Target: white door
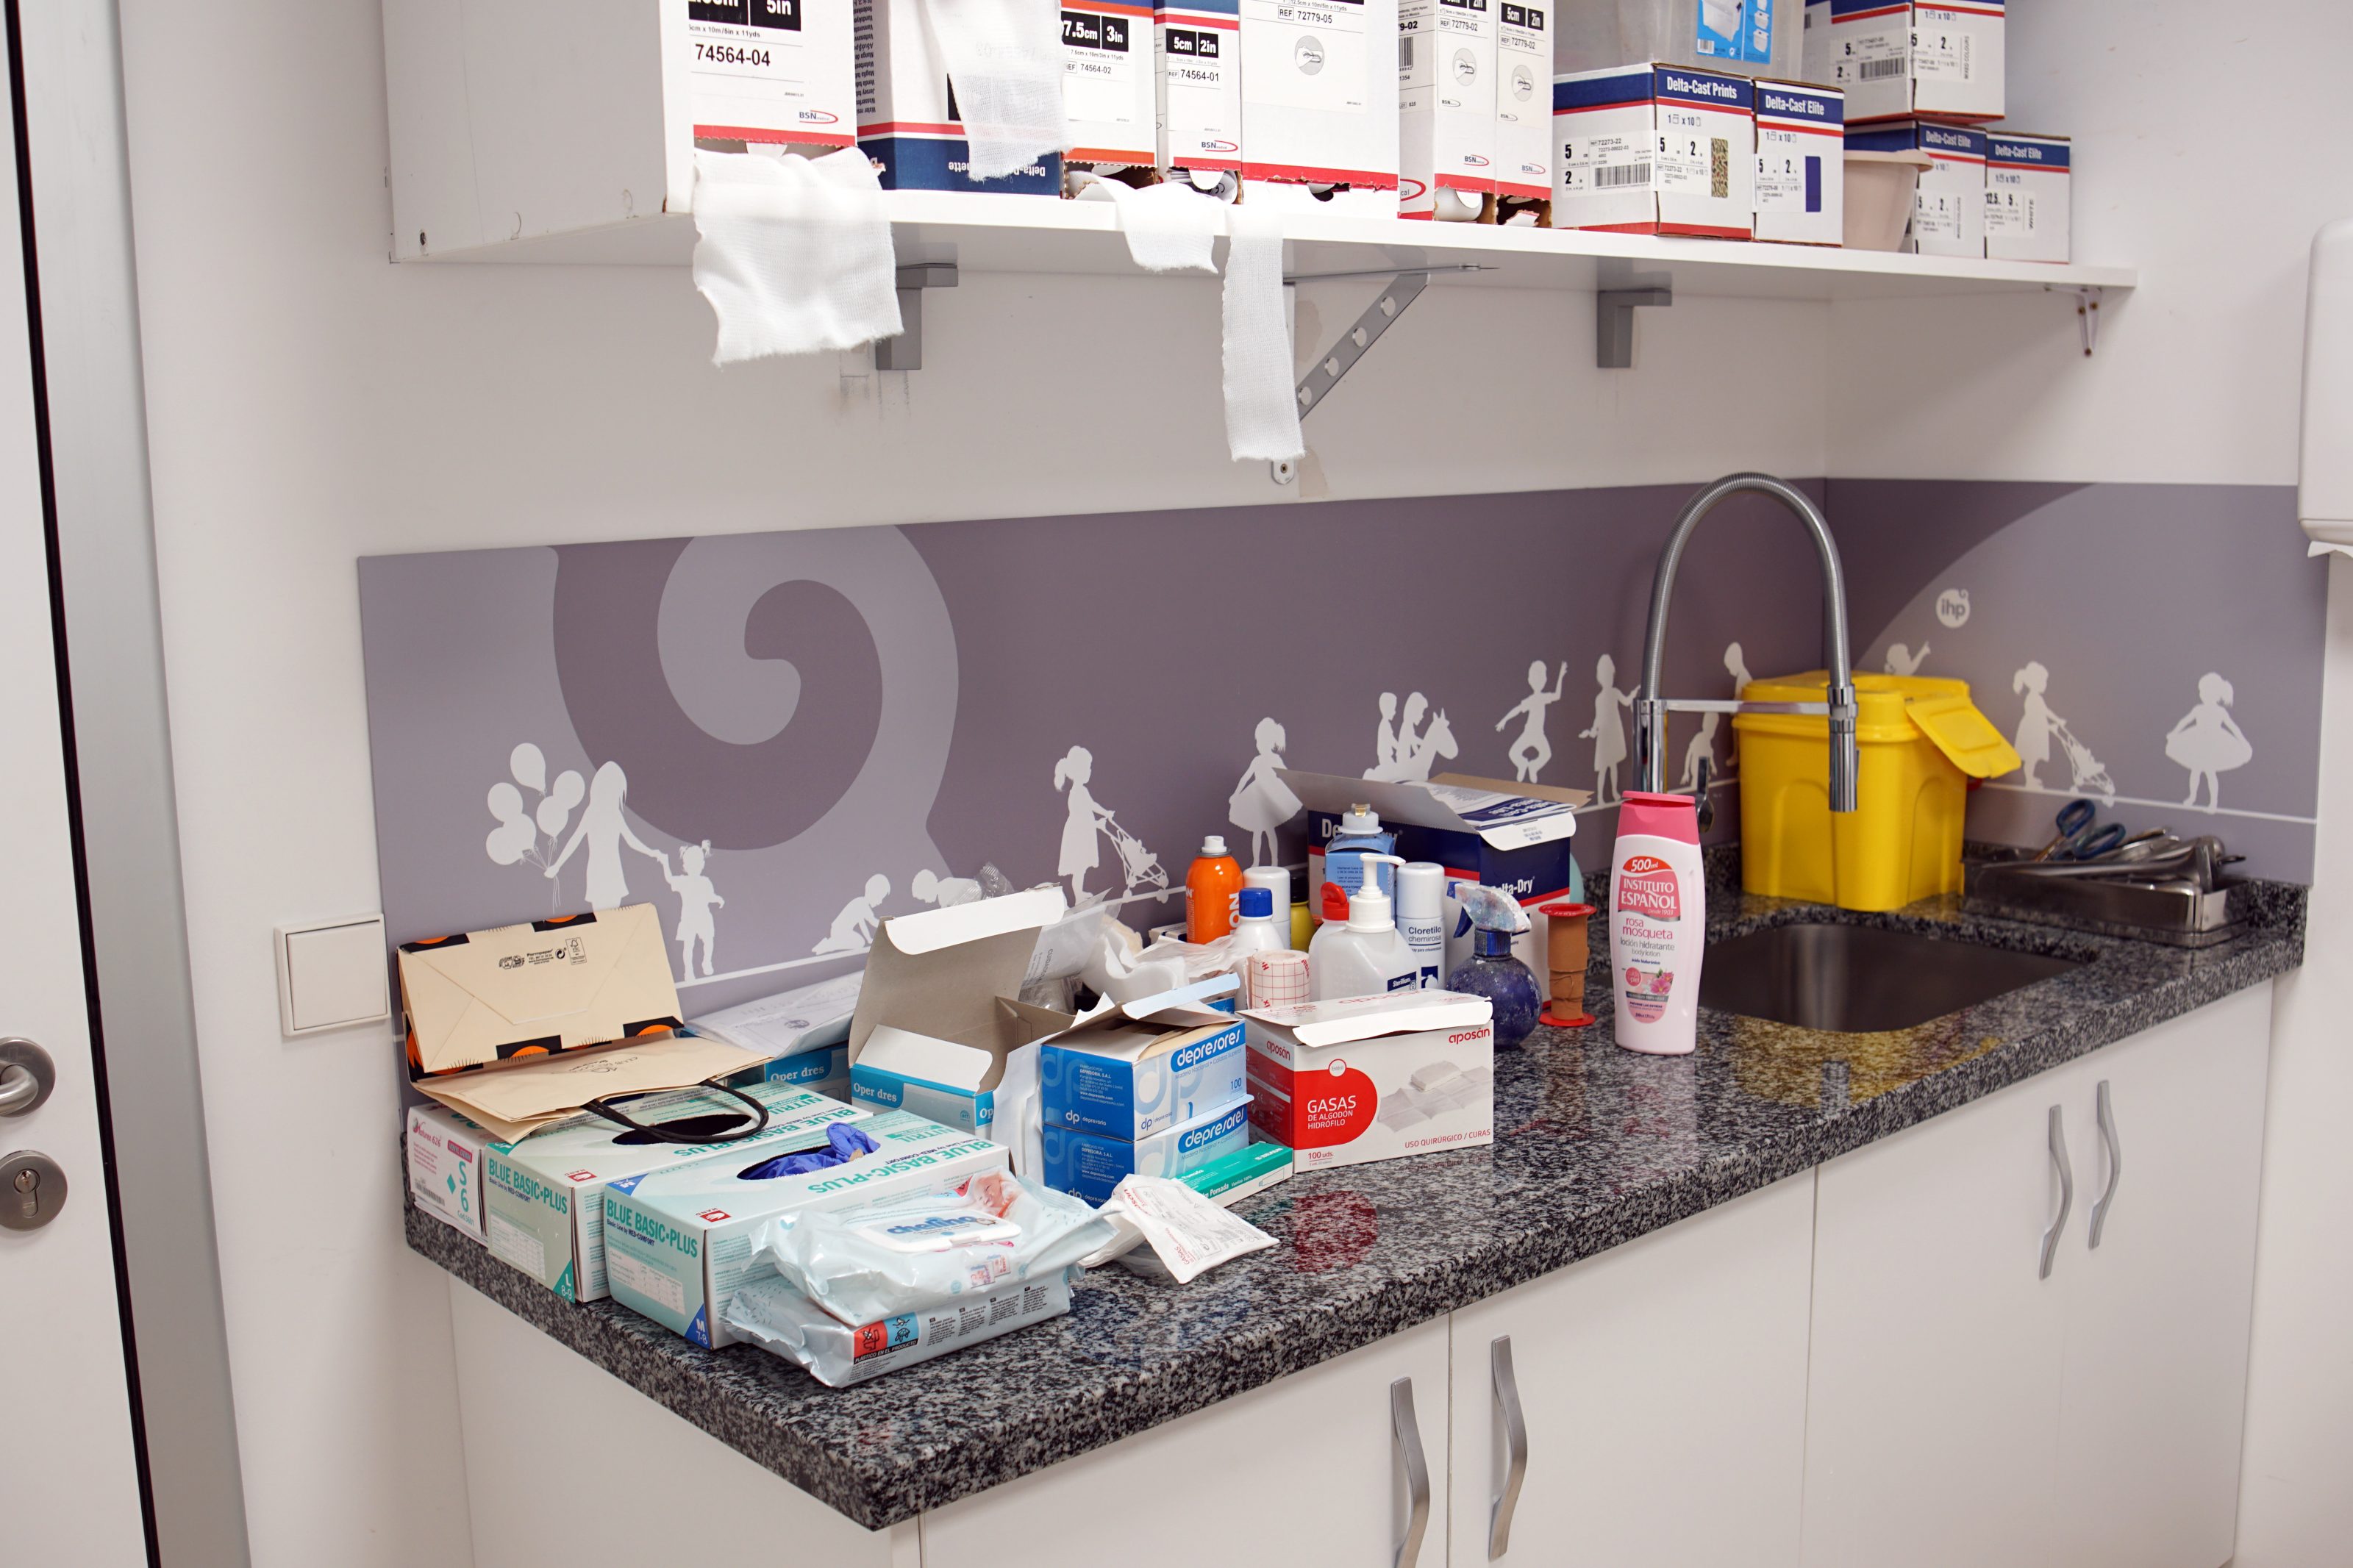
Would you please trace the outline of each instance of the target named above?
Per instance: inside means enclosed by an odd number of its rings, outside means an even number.
[[[51,1158],[69,1184],[66,1200],[48,1223],[30,1232],[0,1227],[0,1563],[113,1567],[147,1562],[101,1150],[69,821],[37,434],[13,128],[0,120],[0,1036],[32,1039],[54,1058],[56,1089],[36,1110],[0,1118],[0,1203],[22,1206],[20,1155],[33,1152]]]
[[[1454,1568],[1494,1563],[1558,1568],[1794,1568],[1799,1560],[1815,1176],[1807,1172],[1453,1314],[1451,1555]],[[1493,1552],[1496,1506],[1509,1480],[1509,1415],[1496,1385],[1494,1341],[1505,1335],[1525,1436],[1525,1464],[1502,1554]]]
[[[2087,1166],[2081,1125],[2071,1120],[2065,1134],[2075,1176],[2075,1202],[2053,1258],[2053,1278],[2040,1277],[2040,1242],[2058,1206],[2059,1186],[2047,1149],[2050,1110],[2064,1094],[2064,1072],[2016,1086],[1828,1163],[1819,1171],[1804,1520],[1804,1560],[1809,1568],[2025,1568],[2055,1562],[2059,1418],[2066,1273],[2080,1267]]]
[[[1448,1322],[1441,1318],[1110,1446],[946,1506],[923,1518],[923,1568],[1187,1568],[1219,1561],[1320,1568],[1444,1568],[1447,1559]],[[1418,1553],[1400,1558],[1414,1485],[1396,1431],[1396,1386],[1402,1379],[1410,1389],[1428,1504]]]
[[[2061,1422],[2061,1559],[2073,1568],[2218,1568],[2233,1553],[2268,1062],[2271,987],[2264,984],[2176,1019],[2071,1066],[2066,1100],[2070,1139],[2084,1130],[2077,1163],[2085,1226],[2072,1229],[2063,1257],[2069,1299]],[[2089,1222],[2113,1173],[2096,1116],[2099,1085],[2106,1083],[2118,1162],[2097,1248],[2089,1247]]]

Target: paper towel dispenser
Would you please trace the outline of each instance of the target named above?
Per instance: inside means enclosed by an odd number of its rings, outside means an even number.
[[[2353,552],[2353,219],[2340,219],[2324,226],[2316,236],[2311,251],[2306,329],[2298,514],[2316,554],[2332,548]]]

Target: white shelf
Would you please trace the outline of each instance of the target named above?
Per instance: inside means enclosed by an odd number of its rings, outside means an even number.
[[[1493,269],[1445,279],[1449,286],[1533,288],[1574,290],[1671,285],[1679,295],[1828,300],[2040,290],[2045,287],[2129,289],[2138,282],[2135,268],[1958,259],[1816,247],[1294,213],[1288,216],[1287,268],[1295,274],[1471,264]],[[952,260],[974,273],[1140,274],[1129,258],[1112,205],[1010,194],[887,192],[900,261]],[[430,255],[428,261],[582,265],[685,266],[696,239],[691,216],[663,214],[586,229]]]

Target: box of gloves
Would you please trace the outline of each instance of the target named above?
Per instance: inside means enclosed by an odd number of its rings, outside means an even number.
[[[1493,1042],[1491,1004],[1484,998],[1446,992],[1428,991],[1307,1003],[1299,1006],[1244,1011],[1254,1125],[1263,1136],[1293,1149],[1298,1170],[1307,1171],[1488,1144],[1493,1142]]]

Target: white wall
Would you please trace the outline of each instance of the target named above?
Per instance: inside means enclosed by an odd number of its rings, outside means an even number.
[[[287,1042],[279,1037],[269,931],[275,922],[374,909],[376,886],[353,561],[364,553],[721,531],[1282,500],[1261,465],[1229,465],[1222,453],[1212,287],[1154,279],[973,279],[928,306],[925,372],[878,381],[831,360],[712,371],[711,320],[682,270],[391,267],[377,9],[278,0],[121,0],[158,542],[188,908],[224,1285],[256,1563],[464,1563],[468,1554],[445,1280],[399,1242],[395,1047],[381,1030]],[[1309,426],[1331,494],[1366,496],[1694,479],[1730,467],[1823,472],[1824,306],[1696,300],[1643,315],[1639,372],[1593,371],[1590,297],[1485,292],[1433,289]],[[1727,340],[1782,367],[1788,393],[1748,407],[1732,379],[1698,374]],[[1370,285],[1323,285],[1328,334],[1370,300]]]
[[[2037,334],[2033,310],[2010,300],[1956,300],[1933,306],[1841,305],[1834,310],[1830,471],[1843,476],[2294,484],[2296,460],[2306,254],[2317,228],[2353,211],[2353,183],[2336,102],[2303,89],[2305,63],[2353,50],[2353,9],[2329,0],[2239,7],[2198,0],[2015,5],[2011,8],[2012,123],[2076,137],[2076,254],[2082,260],[2137,265],[2143,283],[2126,301],[2110,301],[2094,360]],[[2339,1114],[2353,1086],[2342,1021],[2353,1008],[2353,976],[2339,957],[2353,931],[2347,881],[2353,877],[2353,745],[2343,733],[2353,696],[2353,569],[2333,571],[2316,897],[2303,971],[2278,988],[2240,1528],[2239,1568],[2283,1568],[2342,1560],[2353,1526],[2353,1355],[2343,1331],[2343,1304],[2353,1290],[2353,1184]],[[2202,584],[2184,583],[2182,601],[2152,613],[2191,613]]]

